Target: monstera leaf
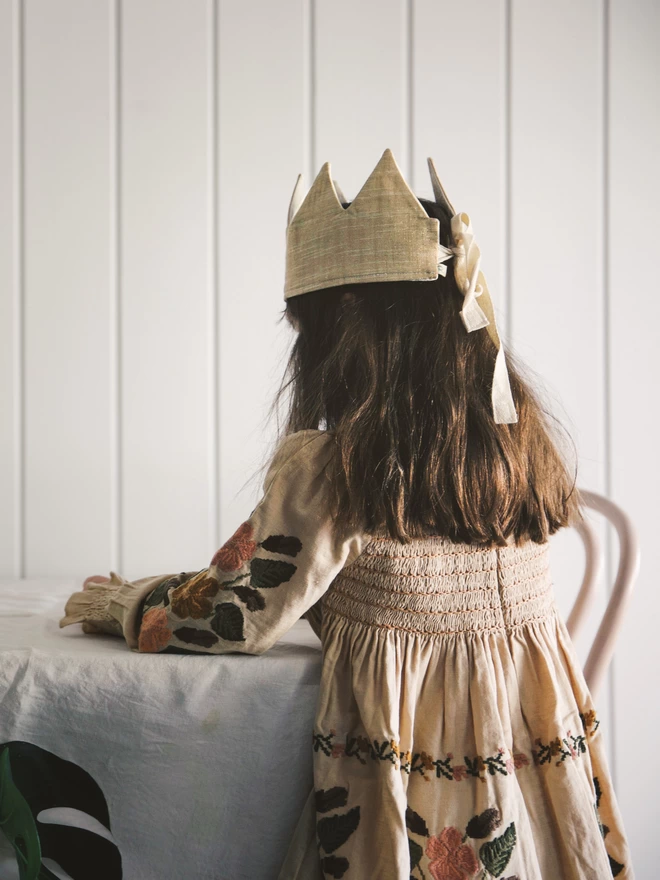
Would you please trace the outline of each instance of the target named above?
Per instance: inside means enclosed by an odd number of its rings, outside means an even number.
[[[0,752],[0,829],[13,847],[18,865],[20,880],[37,880],[41,866],[41,849],[35,822],[29,806],[13,781],[8,748]]]
[[[112,838],[107,804],[99,786],[84,769],[33,744],[18,741],[0,745],[0,830],[13,846],[21,880],[57,880],[57,876],[41,860],[51,860],[59,866],[74,880],[122,880],[121,856]]]

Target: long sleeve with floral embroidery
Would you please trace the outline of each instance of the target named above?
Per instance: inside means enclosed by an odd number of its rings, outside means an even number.
[[[340,570],[360,555],[364,541],[361,532],[340,533],[329,513],[329,467],[334,451],[332,439],[323,432],[308,430],[288,435],[277,449],[264,480],[262,498],[250,515],[214,555],[209,566],[191,576],[189,572],[163,578],[148,593],[128,582],[118,590],[109,610],[119,620],[131,619],[133,631],[125,635],[142,653],[181,649],[212,653],[239,652],[259,655],[273,645],[301,616],[312,613],[311,626],[320,634],[320,599]]]

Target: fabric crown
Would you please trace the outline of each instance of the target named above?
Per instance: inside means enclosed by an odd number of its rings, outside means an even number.
[[[497,329],[492,302],[481,268],[481,256],[468,214],[455,212],[438,177],[432,158],[427,159],[436,203],[446,208],[451,215],[452,248],[444,247],[439,240],[440,220],[429,216],[404,179],[392,153],[388,147],[349,208],[343,208],[344,196],[336,181],[332,180],[330,162],[325,162],[307,193],[303,198],[303,175],[299,173],[290,202],[287,223],[284,299],[332,286],[378,281],[433,280],[447,275],[447,261],[453,258],[454,278],[464,298],[460,316],[468,333],[486,327],[497,349],[491,396],[494,419],[497,424],[517,423],[518,419],[511,391],[504,351]]]

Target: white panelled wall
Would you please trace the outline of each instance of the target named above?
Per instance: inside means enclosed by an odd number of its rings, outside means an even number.
[[[293,337],[281,322],[286,212],[296,177],[303,170],[307,187],[327,159],[347,198],[353,199],[387,146],[419,196],[432,197],[426,159],[430,154],[454,204],[472,216],[503,337],[578,445],[578,485],[605,493],[629,510],[640,529],[643,567],[607,683],[598,697],[611,766],[639,877],[653,876],[655,836],[650,791],[660,783],[654,760],[660,726],[660,693],[651,672],[660,666],[658,566],[658,396],[653,383],[660,308],[650,261],[657,251],[660,137],[660,4],[655,0],[332,0],[0,0],[0,577],[77,576],[116,570],[128,577],[201,568],[251,510],[260,492],[259,467],[271,451],[275,425],[266,418]],[[555,588],[561,610],[567,615],[581,578],[582,550],[574,532],[553,538]],[[599,522],[611,559],[588,632],[575,645],[584,660],[608,594],[617,559],[613,534]]]

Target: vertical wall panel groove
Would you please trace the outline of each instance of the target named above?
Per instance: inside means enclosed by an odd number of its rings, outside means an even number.
[[[15,91],[14,105],[16,109],[14,124],[16,135],[14,143],[16,183],[14,227],[16,246],[15,260],[14,303],[15,324],[14,343],[16,354],[14,369],[16,380],[14,419],[16,428],[15,439],[16,474],[14,490],[16,502],[16,521],[15,530],[17,542],[15,567],[20,577],[25,577],[27,568],[26,551],[26,524],[25,509],[26,505],[25,454],[25,345],[24,288],[25,260],[25,188],[24,155],[25,111],[24,67],[25,51],[25,19],[24,0],[15,0],[14,13],[16,27],[15,34]]]
[[[405,148],[406,164],[403,168],[407,180],[410,184],[414,180],[415,158],[414,152],[415,146],[414,130],[415,126],[415,113],[414,92],[415,88],[414,69],[414,28],[415,0],[403,0],[403,7],[405,11],[405,27],[404,31],[405,59],[404,73],[406,86],[404,91],[406,128]]]
[[[306,37],[305,54],[307,66],[304,72],[305,84],[308,91],[308,101],[306,105],[308,114],[302,124],[307,126],[307,130],[303,129],[303,135],[308,135],[304,139],[308,149],[306,157],[306,171],[305,178],[309,189],[319,169],[319,158],[317,154],[317,6],[317,0],[309,0],[302,8],[308,16],[307,26],[304,31]]]
[[[610,212],[609,181],[609,0],[603,0],[601,14],[602,101],[601,105],[602,127],[602,228],[601,232],[602,254],[603,326],[603,416],[604,492],[607,497],[611,497],[612,488],[611,411],[611,339],[610,316],[610,285],[608,255],[610,244],[609,216]],[[615,684],[617,659],[614,655],[604,687],[608,690],[610,708],[610,769],[614,788],[618,791],[619,773],[619,761],[617,727],[614,721],[617,714],[617,698]],[[605,531],[605,578],[608,600],[611,595],[616,569],[615,564],[614,545],[618,540],[613,527],[607,525]]]
[[[208,90],[209,94],[210,144],[208,152],[209,160],[209,234],[208,249],[210,262],[209,273],[209,304],[208,319],[209,343],[209,396],[208,400],[210,431],[208,472],[211,488],[209,495],[209,544],[211,557],[220,543],[220,496],[218,471],[220,435],[218,302],[219,296],[219,252],[218,225],[220,194],[219,187],[219,133],[218,78],[219,74],[218,53],[218,0],[209,0],[209,83]]]
[[[21,0],[0,0],[0,411],[3,415],[0,425],[0,577],[19,577],[23,575],[22,526],[22,469],[23,465],[22,438],[22,352],[21,348],[22,324],[21,310],[22,306],[22,209],[21,198],[22,162],[21,158],[22,124],[21,72],[22,68]]]
[[[111,443],[111,521],[112,525],[111,548],[112,569],[118,572],[124,571],[122,536],[122,412],[121,393],[122,387],[121,328],[121,22],[122,0],[112,0],[112,18],[110,32],[112,67],[110,79],[111,89],[110,103],[111,109],[111,164],[110,205],[111,219],[110,224],[111,276],[110,355]]]
[[[14,344],[16,353],[15,366],[16,385],[14,418],[16,427],[15,444],[16,466],[15,494],[16,504],[16,524],[15,529],[17,538],[16,567],[20,577],[25,577],[27,565],[26,557],[25,490],[25,458],[24,449],[25,427],[25,383],[24,338],[25,333],[24,302],[25,235],[24,230],[25,194],[24,161],[24,61],[25,49],[24,26],[24,0],[15,0],[15,56],[16,60],[15,75],[16,92],[15,101],[16,112],[14,123],[16,133],[15,146],[16,191],[15,200],[16,209],[14,227],[16,246],[15,262],[16,274],[14,287],[15,297],[15,327]]]
[[[501,331],[506,351],[511,339],[512,317],[511,284],[512,236],[511,169],[511,135],[512,121],[511,54],[512,0],[501,0],[503,29],[502,39],[503,47],[502,52],[503,62],[502,66],[503,94],[502,102],[503,112],[502,135],[502,202],[501,268],[500,279],[501,298],[504,306],[505,324]]]

